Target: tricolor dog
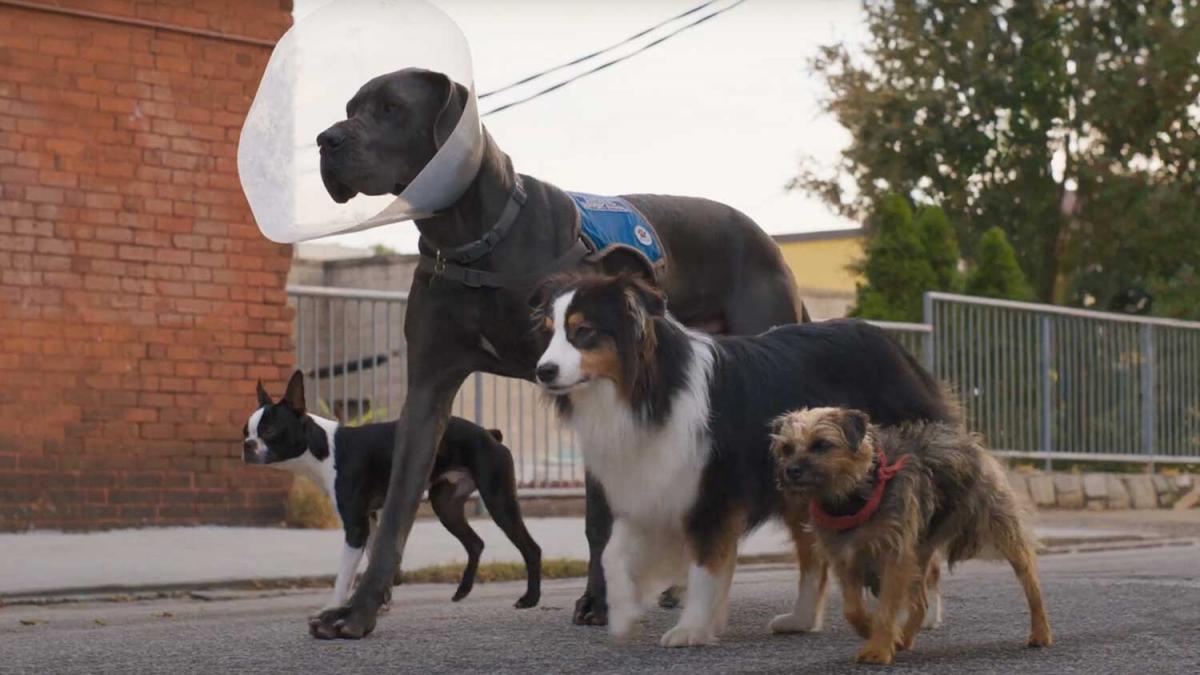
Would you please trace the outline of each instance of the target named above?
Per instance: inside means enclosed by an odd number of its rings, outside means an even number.
[[[375,535],[375,514],[384,499],[391,467],[396,424],[389,422],[351,427],[306,412],[303,376],[298,370],[290,378],[284,398],[274,403],[259,382],[257,391],[259,407],[250,416],[244,431],[243,459],[246,463],[268,465],[307,476],[325,491],[334,502],[344,525],[345,540],[341,562],[328,608],[344,604],[366,548]],[[453,601],[459,601],[471,592],[484,543],[466,521],[464,509],[467,498],[477,489],[492,518],[521,553],[527,570],[527,590],[514,606],[521,608],[535,607],[540,599],[541,550],[525,528],[516,494],[514,466],[510,450],[503,445],[500,431],[487,430],[461,418],[451,418],[441,441],[428,491],[430,503],[441,523],[463,544],[469,559]]]
[[[677,625],[661,637],[663,647],[710,644],[724,628],[738,543],[743,535],[783,509],[769,438],[770,422],[787,411],[816,405],[852,405],[891,425],[910,420],[952,420],[957,416],[938,382],[881,329],[853,319],[783,326],[754,337],[714,337],[687,328],[667,313],[663,295],[636,276],[566,276],[548,281],[535,298],[535,316],[549,344],[536,367],[537,380],[575,430],[589,471],[599,481],[615,515],[613,536],[604,554],[611,631],[618,640],[626,637],[657,589],[687,579],[685,607]],[[776,617],[770,627],[777,632],[818,630],[821,624],[826,566],[814,549],[812,532],[791,518],[801,569],[800,594],[792,613]]]

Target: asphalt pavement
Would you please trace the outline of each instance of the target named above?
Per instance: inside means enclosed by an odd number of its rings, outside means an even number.
[[[605,630],[570,625],[570,609],[583,580],[547,582],[540,608],[513,610],[523,584],[482,584],[462,603],[450,603],[450,585],[415,585],[396,588],[396,608],[382,618],[375,633],[361,642],[322,642],[308,638],[305,620],[324,601],[326,590],[267,595],[231,594],[223,601],[173,599],[144,602],[112,602],[0,608],[0,673],[190,673],[194,672],[409,673],[615,673],[656,672],[717,673],[750,672],[827,673],[884,670],[851,663],[860,642],[841,620],[836,588],[832,591],[823,634],[779,636],[765,630],[769,618],[787,609],[795,593],[795,572],[786,566],[744,566],[738,570],[732,595],[730,629],[717,646],[677,650],[658,648],[656,639],[674,623],[675,611],[656,609],[649,613],[638,637],[626,646],[612,645]],[[1007,567],[996,563],[967,562],[945,578],[946,622],[941,628],[921,634],[914,651],[902,653],[888,672],[1061,674],[1066,673],[1198,673],[1200,664],[1200,548],[1190,541],[1187,545],[1042,556],[1042,579],[1057,644],[1044,650],[1025,649],[1028,615],[1018,586]]]

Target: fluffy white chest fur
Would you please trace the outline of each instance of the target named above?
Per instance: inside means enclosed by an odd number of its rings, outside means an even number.
[[[641,422],[610,380],[598,381],[571,394],[572,410],[570,419],[583,451],[586,466],[602,485],[610,505],[617,517],[627,519],[640,528],[650,530],[678,530],[682,528],[682,519],[695,502],[700,478],[710,452],[711,441],[708,432],[709,410],[709,384],[713,363],[713,343],[706,336],[695,334],[691,336],[693,351],[685,384],[674,396],[669,417],[662,426],[652,426]]]

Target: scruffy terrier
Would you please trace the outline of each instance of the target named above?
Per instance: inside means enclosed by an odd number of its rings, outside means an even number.
[[[807,516],[817,534],[818,543],[840,579],[847,622],[868,641],[856,657],[862,663],[890,664],[897,650],[911,648],[925,616],[927,601],[924,589],[927,576],[935,573],[939,553],[952,565],[993,549],[1010,563],[1023,586],[1031,614],[1030,647],[1050,646],[1052,638],[1038,579],[1034,546],[1021,518],[1021,510],[1001,468],[975,437],[956,425],[941,423],[915,423],[897,427],[876,427],[862,411],[840,408],[813,408],[794,412],[775,419],[772,438],[780,485],[790,506],[785,512]],[[876,575],[880,578],[879,606],[871,618],[863,607],[863,579]],[[898,617],[903,611],[905,618],[901,627]]]

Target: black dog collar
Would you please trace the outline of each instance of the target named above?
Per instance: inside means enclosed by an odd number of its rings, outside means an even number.
[[[421,253],[417,267],[418,271],[428,273],[435,279],[448,279],[472,288],[481,287],[519,289],[531,287],[548,275],[579,263],[589,254],[590,250],[583,241],[577,239],[569,249],[544,268],[528,274],[516,275],[476,269],[466,266],[488,255],[509,232],[526,200],[526,195],[520,175],[514,172],[514,184],[505,207],[496,223],[480,238],[461,246],[445,250],[436,249],[434,257]]]

